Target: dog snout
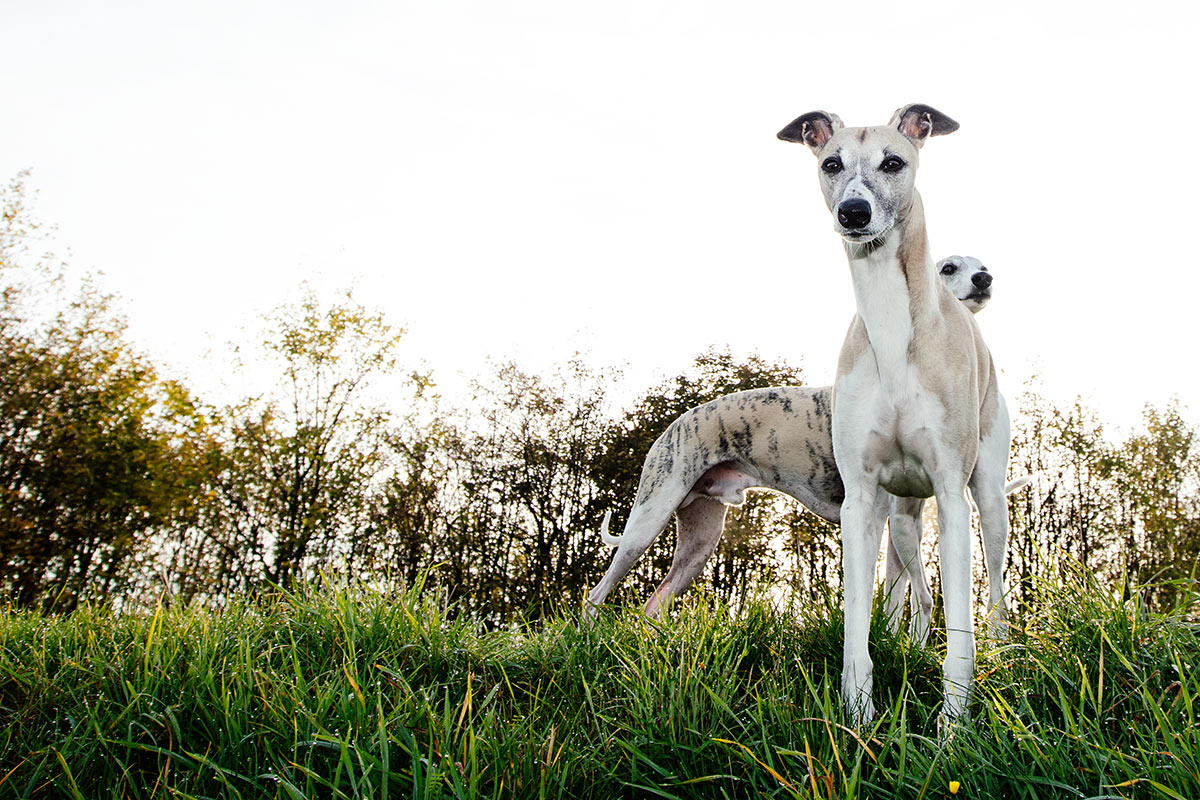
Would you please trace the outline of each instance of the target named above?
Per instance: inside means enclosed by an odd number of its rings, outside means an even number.
[[[986,272],[977,272],[971,277],[972,282],[978,289],[983,290],[989,288],[993,280],[992,276]]]
[[[837,218],[841,225],[847,229],[863,229],[870,223],[872,214],[870,203],[860,198],[847,200],[839,205],[837,212]]]

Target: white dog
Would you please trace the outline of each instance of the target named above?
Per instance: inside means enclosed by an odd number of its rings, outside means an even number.
[[[966,495],[968,483],[980,511],[990,581],[1000,581],[1008,526],[1004,482],[1010,441],[1007,420],[991,357],[973,317],[939,280],[929,249],[922,201],[914,186],[919,150],[928,137],[954,132],[959,124],[927,105],[909,105],[898,110],[887,125],[847,129],[837,116],[819,111],[800,116],[778,134],[782,140],[806,143],[817,158],[820,186],[847,254],[857,310],[841,350],[833,396],[832,446],[846,492],[841,511],[845,636],[842,690],[851,717],[860,724],[874,716],[868,634],[875,566],[886,514],[900,521],[917,519],[924,498],[937,497],[941,577],[947,630],[947,654],[943,666],[943,724],[965,717],[974,668],[975,640],[970,601],[970,509]],[[915,555],[900,549],[916,537],[900,535],[892,524],[900,561],[911,564]]]
[[[845,491],[834,460],[831,426],[831,387],[803,387],[786,386],[750,390],[723,396],[685,412],[669,426],[648,451],[630,516],[620,537],[608,536],[609,514],[605,516],[601,532],[604,542],[618,548],[602,581],[588,595],[588,609],[593,615],[675,514],[678,538],[670,571],[645,606],[645,613],[654,618],[669,599],[683,592],[700,573],[722,534],[727,504],[740,505],[746,489],[763,488],[787,493],[824,519],[838,523]],[[905,564],[894,546],[889,546],[887,588],[892,624],[897,624],[907,575],[912,577],[914,610],[913,634],[923,642],[928,633],[933,599],[919,557]],[[954,255],[937,263],[938,273],[942,281],[972,314],[982,309],[991,297],[992,276],[977,258]],[[920,517],[903,526],[903,534],[920,536]],[[919,543],[902,549],[919,552]]]

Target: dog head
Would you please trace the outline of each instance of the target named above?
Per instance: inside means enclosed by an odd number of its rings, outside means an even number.
[[[835,219],[835,231],[847,242],[861,244],[877,240],[890,231],[907,211],[912,201],[919,150],[927,137],[951,133],[959,127],[958,123],[928,105],[912,104],[897,110],[886,126],[846,128],[836,115],[821,111],[810,112],[799,117],[778,133],[780,140],[807,144],[818,158],[820,181],[825,200]]]
[[[936,266],[937,273],[945,285],[966,307],[972,313],[978,313],[991,298],[992,276],[980,260],[973,257],[955,255],[939,261]]]

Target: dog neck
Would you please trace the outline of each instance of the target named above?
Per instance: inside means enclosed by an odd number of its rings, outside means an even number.
[[[928,245],[922,202],[914,191],[912,202],[897,216],[897,224],[881,237],[868,244],[844,243],[852,275],[858,315],[863,324],[885,385],[898,383],[907,372],[914,329],[938,311],[937,281]]]

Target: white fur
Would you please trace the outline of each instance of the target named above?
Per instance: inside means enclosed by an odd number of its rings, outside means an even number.
[[[647,452],[632,513],[621,536],[609,534],[611,511],[605,514],[599,535],[607,546],[619,548],[601,582],[589,593],[586,611],[589,620],[649,544],[655,540],[674,513],[678,534],[672,567],[644,609],[652,617],[694,581],[719,540],[725,519],[722,505],[740,505],[748,488],[767,488],[788,494],[818,515],[834,522],[840,521],[841,503],[833,494],[842,490],[834,465],[828,387],[773,387],[725,395],[686,412],[673,422]],[[923,645],[928,636],[933,602],[920,551],[922,501],[892,509],[887,563],[886,598],[890,627],[899,628],[901,601],[912,580],[912,636]],[[991,298],[991,277],[978,259],[967,256],[953,256],[938,262],[938,278],[968,310],[976,314]],[[749,424],[760,445],[732,452],[723,442],[724,433]],[[1003,565],[988,561],[993,590],[989,607],[1002,609],[999,575]],[[988,551],[1004,553],[1002,541]]]
[[[841,512],[845,611],[843,694],[850,715],[859,725],[873,717],[873,667],[868,648],[871,596],[884,514],[914,519],[924,497],[937,496],[941,576],[947,629],[947,654],[943,665],[944,725],[966,716],[976,646],[970,604],[970,508],[966,494],[969,482],[979,506],[988,546],[988,562],[995,616],[1003,616],[1002,561],[1008,533],[1004,491],[1008,436],[1007,413],[995,383],[995,370],[975,322],[960,303],[950,302],[929,255],[923,207],[914,185],[919,151],[927,137],[952,132],[959,124],[926,105],[900,108],[887,126],[845,128],[837,117],[820,112],[803,115],[779,133],[780,139],[805,142],[819,159],[821,189],[847,253],[858,312],[841,350],[833,404],[833,449],[846,490]],[[914,558],[910,531],[897,558]]]

